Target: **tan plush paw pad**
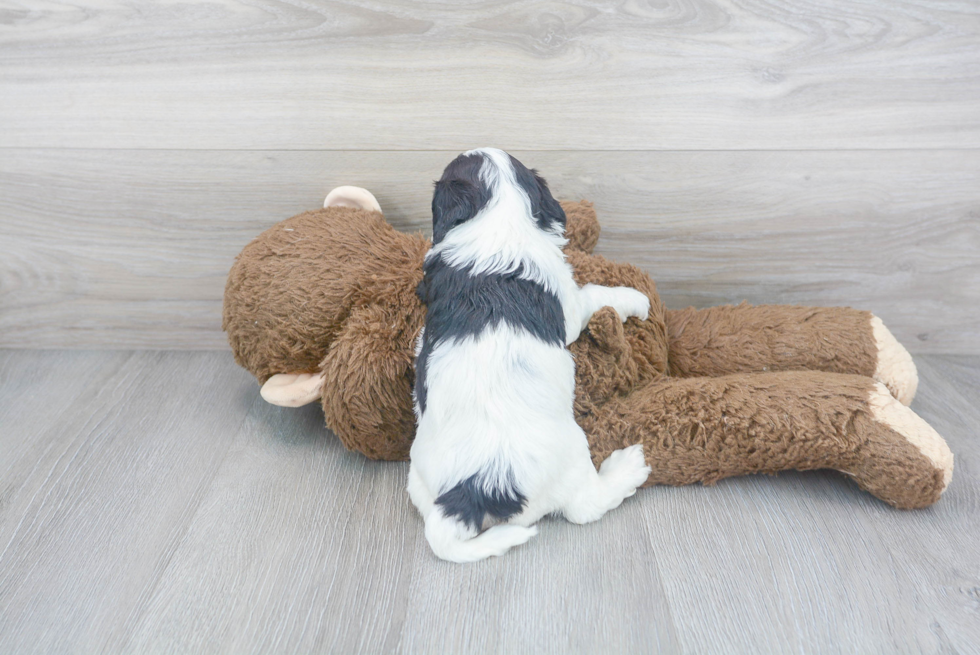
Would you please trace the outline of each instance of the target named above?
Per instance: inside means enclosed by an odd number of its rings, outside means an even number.
[[[324,208],[335,206],[349,207],[363,209],[370,211],[382,212],[380,205],[375,197],[367,190],[360,187],[350,186],[341,186],[332,190],[326,197],[324,203]]]
[[[907,439],[907,441],[918,449],[921,454],[931,461],[935,467],[943,472],[943,488],[945,489],[951,479],[953,467],[953,456],[943,438],[923,419],[896,399],[883,384],[877,383],[869,399],[869,403],[873,417]]]
[[[895,398],[905,405],[910,405],[915,395],[918,383],[917,370],[910,354],[896,339],[884,324],[881,319],[876,316],[872,316],[871,323],[873,334],[877,347],[877,366],[873,377],[887,387]]]
[[[262,398],[271,404],[287,407],[299,407],[314,402],[320,398],[323,382],[323,377],[322,373],[313,374],[307,373],[297,374],[276,374],[269,378],[263,385],[260,392]]]

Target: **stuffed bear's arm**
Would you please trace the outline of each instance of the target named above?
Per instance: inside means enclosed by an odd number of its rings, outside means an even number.
[[[576,283],[582,286],[589,284],[616,287],[620,286],[633,288],[645,294],[650,302],[647,319],[641,320],[631,317],[622,328],[613,326],[610,320],[615,314],[600,310],[592,316],[601,318],[594,326],[591,321],[587,330],[580,335],[579,342],[589,344],[588,332],[595,336],[600,329],[608,333],[598,338],[608,350],[617,341],[625,339],[625,345],[613,347],[617,352],[628,346],[625,357],[617,354],[616,358],[623,359],[628,358],[635,362],[636,368],[634,383],[638,384],[666,373],[668,366],[667,330],[663,315],[665,310],[657,292],[655,284],[646,273],[633,265],[610,261],[602,257],[577,251],[566,252],[568,262],[572,265]],[[590,385],[594,382],[603,385],[602,377],[619,375],[615,367],[602,366],[603,371],[587,381],[577,374],[579,380],[586,383],[585,394],[592,396]],[[592,355],[573,344],[572,351],[582,353],[576,356],[576,369],[589,363],[584,360]]]
[[[372,305],[356,308],[348,318],[341,332],[332,343],[321,365],[323,378],[322,403],[326,424],[341,440],[348,449],[360,452],[372,459],[393,460],[407,460],[415,428],[412,395],[414,380],[414,341],[424,321],[424,309],[418,301],[410,304]]]
[[[570,347],[575,361],[576,390],[575,407],[577,416],[587,413],[592,406],[603,404],[615,395],[628,394],[637,384],[639,370],[638,361],[634,356],[633,350],[625,335],[625,327],[614,309],[606,306],[593,314],[587,328]]]
[[[696,482],[711,483],[728,476],[826,468],[839,470],[854,478],[861,487],[894,506],[902,508],[924,507],[938,501],[952,474],[952,456],[945,442],[925,421],[894,399],[884,386],[867,377],[820,372],[805,371],[732,375],[712,378],[661,378],[625,396],[616,397],[579,420],[588,436],[594,460],[597,465],[614,450],[640,442],[652,471],[647,484],[683,485]]]
[[[886,385],[897,399],[908,405],[914,396],[918,379],[913,360],[879,319],[868,312],[840,307],[823,308],[776,305],[753,306],[743,303],[737,306],[724,306],[702,309],[666,310],[665,317],[668,332],[670,374],[679,377],[715,376],[738,373],[797,370],[811,370],[861,375],[873,378]]]

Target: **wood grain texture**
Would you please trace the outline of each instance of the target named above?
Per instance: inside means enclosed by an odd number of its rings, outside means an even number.
[[[593,0],[439,4],[388,0],[81,2],[2,4],[0,16],[0,347],[226,349],[219,316],[225,275],[241,246],[275,222],[314,207],[334,185],[355,184],[372,189],[399,230],[427,229],[431,182],[456,151],[488,143],[508,149],[547,176],[558,196],[594,200],[604,229],[598,252],[648,269],[670,307],[751,301],[855,306],[875,311],[913,352],[962,354],[916,356],[922,380],[914,408],[946,437],[957,459],[952,485],[937,506],[916,512],[893,511],[836,473],[814,472],[727,479],[715,487],[648,488],[593,526],[546,520],[537,538],[503,558],[461,568],[434,559],[404,490],[407,465],[369,462],[342,449],[315,406],[292,411],[262,404],[253,381],[225,352],[0,351],[0,652],[268,652],[975,653],[980,642],[980,356],[980,5],[969,0],[923,1]]]
[[[559,519],[542,521],[539,535],[520,551],[514,550],[515,562],[498,557],[479,566],[463,567],[435,559],[420,528],[408,613],[399,644],[399,652],[572,653],[679,653],[682,643],[664,592],[658,554],[643,533],[640,504],[628,502],[600,522],[580,527]]]
[[[324,429],[322,412],[313,405],[289,414],[263,404],[249,415],[170,566],[158,582],[154,598],[125,648],[131,652],[151,652],[163,644],[175,652],[269,653],[274,652],[391,652],[405,616],[413,552],[418,546],[422,527],[410,513],[404,488],[407,468],[369,461],[344,450],[337,439]]]
[[[980,6],[969,0],[903,2],[675,0],[665,2],[588,0],[443,4],[400,0],[171,2],[154,4],[84,0],[70,4],[13,4],[0,9],[0,121],[1,147],[401,150],[462,149],[489,142],[508,149],[755,149],[980,148]]]
[[[249,380],[229,369],[226,353],[53,353],[41,358],[2,350],[3,368],[0,413],[16,412],[17,394],[26,395],[34,406],[31,417],[6,414],[3,428],[4,496],[0,524],[0,652],[91,652],[118,649],[169,562],[229,446],[254,398]]]
[[[428,551],[417,515],[405,495],[406,464],[370,462],[347,451],[325,430],[318,408],[281,409],[260,402],[256,384],[222,352],[69,352],[0,350],[0,453],[4,490],[0,513],[0,652],[178,652],[511,653],[516,652],[725,653],[974,653],[980,640],[980,442],[977,437],[980,357],[924,356],[918,358],[922,380],[914,408],[944,434],[957,458],[953,482],[938,505],[922,511],[898,511],[872,498],[838,473],[816,472],[733,478],[712,487],[646,488],[596,524],[576,527],[561,520],[544,520],[538,537],[504,557],[462,567],[439,561]]]
[[[912,352],[980,352],[980,151],[802,152],[514,152],[543,172],[559,197],[593,199],[603,227],[598,253],[644,267],[652,276],[669,307],[706,306],[733,302],[850,305],[876,312]],[[374,191],[394,226],[405,231],[428,229],[431,184],[453,153],[440,152],[281,152],[8,150],[0,162],[0,231],[4,241],[0,267],[0,347],[96,347],[221,348],[220,314],[225,275],[242,246],[275,222],[320,205],[329,188],[352,183]]]

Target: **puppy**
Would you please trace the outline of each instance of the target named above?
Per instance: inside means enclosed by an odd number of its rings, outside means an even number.
[[[577,524],[596,520],[628,498],[649,475],[640,444],[613,453],[596,472],[591,460],[586,437],[573,418],[574,361],[566,346],[575,341],[597,309],[611,305],[622,319],[648,317],[649,298],[635,289],[577,285],[562,251],[566,217],[542,178],[502,150],[487,148],[465,152],[448,165],[435,187],[433,202],[433,246],[426,256],[419,295],[427,305],[427,318],[416,349],[415,409],[418,429],[411,451],[408,493],[424,518],[426,538],[437,557],[454,562],[468,562],[499,555],[537,534],[533,524],[546,514],[558,512]]]

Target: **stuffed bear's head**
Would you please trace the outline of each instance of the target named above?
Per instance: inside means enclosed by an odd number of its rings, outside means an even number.
[[[244,248],[230,271],[225,290],[223,324],[237,362],[263,383],[262,396],[271,403],[294,407],[321,400],[327,425],[348,447],[377,459],[406,459],[415,427],[412,403],[415,339],[424,323],[425,309],[415,292],[422,277],[422,261],[431,244],[422,234],[402,234],[385,221],[373,196],[362,188],[342,187],[328,195],[325,208],[295,216],[271,227]],[[587,255],[597,243],[599,228],[591,202],[561,202],[566,218],[566,252],[577,271],[600,265],[604,260]],[[580,355],[604,363],[610,350],[618,353],[612,360],[625,362],[620,345],[600,341],[587,343]],[[632,380],[620,377],[614,391],[622,393]],[[656,293],[650,279],[640,272],[652,294]],[[622,326],[613,331],[622,340]],[[594,369],[583,362],[582,371]],[[666,366],[666,342],[662,362]]]

